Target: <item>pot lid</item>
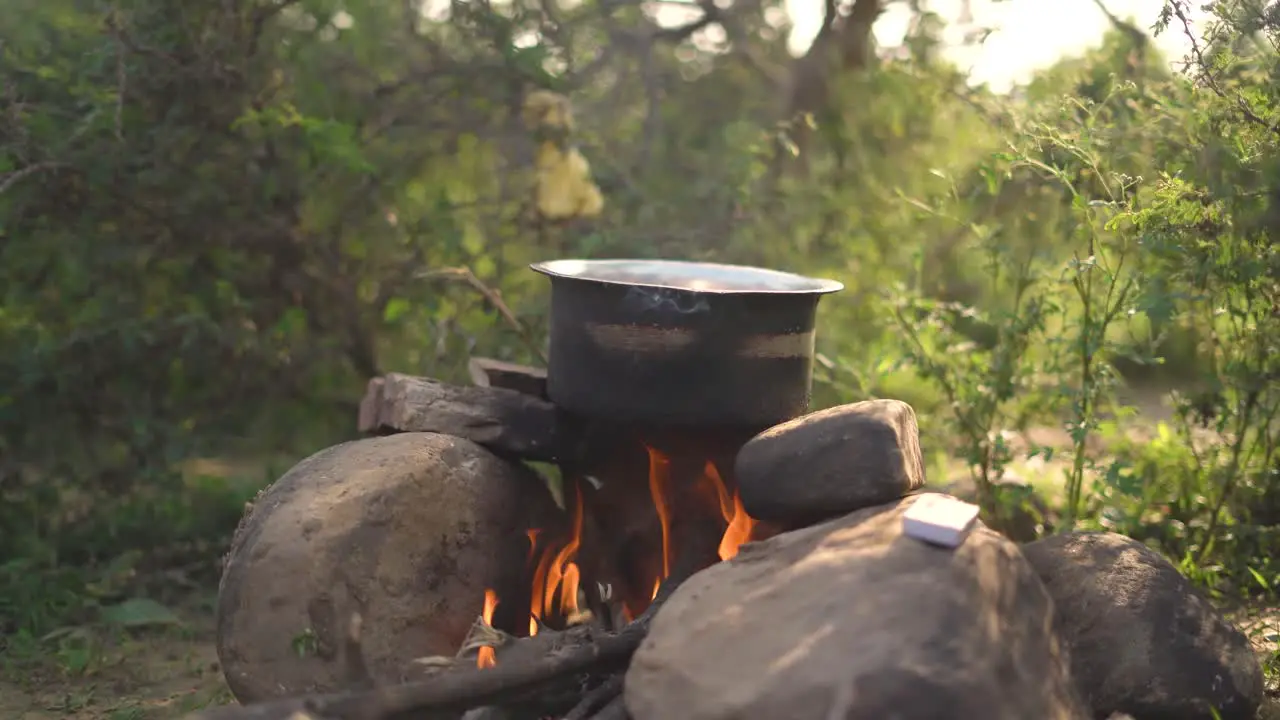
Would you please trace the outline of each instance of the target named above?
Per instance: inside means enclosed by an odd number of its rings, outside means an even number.
[[[657,287],[707,293],[829,294],[843,289],[843,283],[827,279],[812,278],[790,273],[748,266],[673,260],[612,259],[604,260],[563,259],[532,264],[531,269],[548,276],[583,280],[615,285]]]

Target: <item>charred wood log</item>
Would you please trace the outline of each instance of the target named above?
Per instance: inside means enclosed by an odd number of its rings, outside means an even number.
[[[359,432],[371,434],[388,434],[395,431],[386,432],[380,426],[379,417],[383,400],[383,390],[385,383],[384,379],[376,376],[368,381],[365,393],[360,402],[358,410],[357,428]]]
[[[363,433],[432,432],[450,435],[472,441],[498,453],[522,459],[553,462],[559,459],[562,449],[570,445],[564,438],[566,433],[555,406],[545,400],[513,390],[496,387],[466,387],[450,385],[426,378],[392,373],[370,380],[360,408],[358,429]]]
[[[476,386],[506,389],[547,400],[547,370],[540,368],[510,363],[483,357],[474,357],[469,360],[468,369],[472,381]]]
[[[467,712],[462,716],[460,720],[519,720],[517,716],[511,711],[506,708],[499,706],[484,706]]]
[[[610,677],[604,682],[583,696],[582,700],[561,719],[564,720],[589,720],[597,716],[597,712],[603,712],[608,706],[621,697],[624,683],[624,675],[618,674]]]
[[[623,697],[619,694],[595,715],[591,716],[589,720],[629,720],[630,716],[626,709]]]

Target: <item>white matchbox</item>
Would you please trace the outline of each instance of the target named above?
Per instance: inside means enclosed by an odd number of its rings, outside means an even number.
[[[903,534],[927,543],[953,549],[961,545],[976,523],[979,513],[979,507],[941,494],[929,493],[920,496],[903,514]]]

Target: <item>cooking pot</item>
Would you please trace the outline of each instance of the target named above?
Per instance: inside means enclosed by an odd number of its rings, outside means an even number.
[[[843,283],[753,267],[669,260],[565,260],[532,264],[531,269],[550,277],[552,290],[547,388],[548,398],[564,410],[590,418],[639,423],[767,427],[803,414],[808,410],[812,377],[816,308],[821,296],[843,289]]]

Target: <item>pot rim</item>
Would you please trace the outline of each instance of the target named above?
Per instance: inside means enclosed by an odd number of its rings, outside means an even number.
[[[845,284],[835,280],[809,277],[788,272],[744,265],[678,260],[620,258],[616,259],[563,259],[532,263],[529,267],[536,272],[552,277],[626,287],[649,287],[719,295],[763,294],[776,295],[823,295],[841,291]],[[623,275],[629,267],[658,274],[665,270],[673,279],[668,282],[602,275],[595,271],[613,269]],[[738,283],[734,286],[695,286],[701,275],[708,283],[717,277]],[[760,281],[758,285],[750,286],[752,280]]]

